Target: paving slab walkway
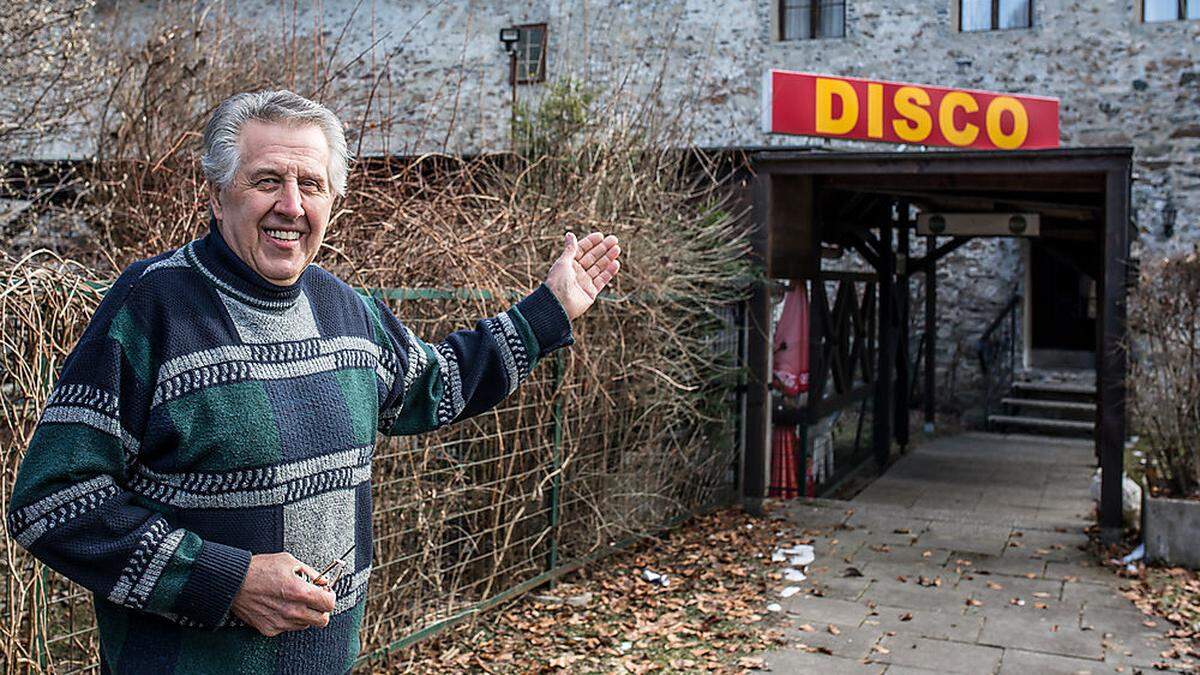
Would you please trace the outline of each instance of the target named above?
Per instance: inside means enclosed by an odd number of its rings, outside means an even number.
[[[788,501],[782,512],[796,526],[794,536],[812,539],[816,559],[808,568],[809,578],[797,585],[780,579],[774,592],[794,584],[802,591],[776,600],[782,609],[786,646],[763,656],[771,671],[789,673],[1112,673],[1159,672],[1152,667],[1172,645],[1163,637],[1164,622],[1153,627],[1119,591],[1120,580],[1083,550],[1091,506],[1088,491],[1093,470],[1093,447],[1090,442],[969,433],[929,441],[914,449],[851,501]]]

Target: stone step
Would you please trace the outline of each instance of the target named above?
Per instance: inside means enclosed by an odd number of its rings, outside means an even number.
[[[1094,431],[1094,423],[1090,421],[1080,421],[1019,416],[997,415],[989,415],[988,420],[989,425],[1002,425],[1015,426],[1052,431],[1089,432]]]
[[[1010,397],[1002,398],[1002,403],[1013,406],[1063,412],[1071,412],[1092,413],[1096,412],[1096,404],[1089,402],[1067,401],[1048,399],[1033,399]]]
[[[1087,385],[1052,383],[1032,382],[1018,381],[1013,383],[1013,389],[1021,391],[1045,394],[1057,394],[1082,395],[1094,397],[1096,393],[1095,385]]]

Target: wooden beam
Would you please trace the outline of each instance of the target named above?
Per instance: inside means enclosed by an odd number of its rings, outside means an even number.
[[[942,191],[954,191],[959,190],[977,192],[990,190],[1033,193],[1042,192],[1057,194],[1069,193],[1102,195],[1104,191],[1104,177],[1102,173],[1057,174],[1051,181],[1030,181],[1028,176],[1008,173],[988,174],[963,174],[901,175],[888,173],[873,175],[841,175],[829,176],[823,180],[823,185],[837,189],[856,189],[865,187],[899,189],[916,189]]]
[[[892,227],[889,222],[880,226],[880,243],[878,297],[878,333],[876,383],[873,410],[873,437],[874,455],[880,470],[888,465],[891,453],[893,402],[893,376],[895,369],[895,297],[893,281],[895,259],[891,249]]]
[[[922,201],[929,210],[934,204],[939,206],[938,210],[976,210],[980,211],[1009,210],[1037,211],[1042,214],[1077,221],[1095,221],[1103,209],[1099,206],[1029,199],[1005,194],[987,195],[935,192],[923,189],[891,189],[868,186],[854,190],[856,193],[877,194]]]
[[[1128,165],[1122,170],[1108,171],[1106,183],[1103,253],[1103,272],[1101,282],[1100,339],[1096,355],[1098,404],[1097,409],[1097,449],[1103,473],[1101,486],[1100,523],[1102,541],[1113,543],[1119,541],[1122,529],[1122,485],[1124,473],[1124,446],[1126,438],[1126,396],[1127,352],[1126,300],[1128,263],[1130,253],[1129,228],[1130,169]]]
[[[1049,150],[1013,151],[1000,152],[951,150],[904,153],[889,151],[862,153],[840,153],[785,150],[763,150],[751,155],[755,165],[779,174],[859,175],[864,174],[889,175],[919,174],[923,177],[942,175],[956,175],[1003,174],[1022,177],[1027,181],[1032,175],[1049,179],[1061,174],[1100,173],[1130,165],[1133,148],[1108,148],[1096,147]]]
[[[877,279],[877,275],[872,273],[863,272],[828,270],[821,270],[820,277],[827,280],[866,282],[872,282]]]
[[[898,205],[897,235],[898,241],[898,253],[905,261],[904,268],[898,273],[896,290],[897,344],[897,352],[895,390],[895,437],[902,453],[906,451],[909,444],[910,373],[909,350],[910,334],[909,325],[910,285],[909,281],[911,272],[908,266],[908,257],[910,253],[910,231],[909,204],[902,200]]]
[[[848,244],[855,250],[878,272],[880,263],[878,250],[880,246],[879,239],[866,229],[855,228],[842,231],[840,241]]]
[[[929,260],[924,274],[925,292],[925,346],[924,383],[924,411],[925,430],[928,434],[934,430],[935,416],[936,343],[937,339],[936,310],[936,266],[937,257]],[[926,236],[926,251],[936,251],[936,236]]]
[[[748,371],[746,401],[746,433],[740,476],[743,506],[749,513],[762,514],[762,500],[767,495],[771,414],[768,388],[769,380],[771,302],[768,285],[769,279],[755,283],[747,308],[747,361]],[[752,221],[752,259],[755,265],[764,270],[770,257],[768,232],[772,187],[772,174],[768,171],[760,171],[753,184]]]
[[[812,176],[772,176],[768,179],[771,183],[771,201],[766,205],[770,256],[767,258],[769,274],[772,278],[807,278],[812,276],[818,267],[819,247],[813,248],[810,230],[818,226],[814,217]]]

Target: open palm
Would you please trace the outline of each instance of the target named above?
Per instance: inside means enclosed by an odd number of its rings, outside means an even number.
[[[566,235],[563,253],[553,264],[548,273],[546,283],[567,312],[569,319],[573,320],[589,309],[599,293],[618,272],[620,264],[617,259],[620,253],[617,236],[611,235],[605,236],[602,232],[594,232],[578,242],[573,232]]]

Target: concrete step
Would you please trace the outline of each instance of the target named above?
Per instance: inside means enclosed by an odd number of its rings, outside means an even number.
[[[1003,404],[1026,408],[1034,408],[1047,411],[1064,412],[1092,413],[1096,412],[1096,404],[1089,402],[1067,401],[1048,399],[1033,399],[1009,397],[1001,399]]]
[[[1096,391],[1095,386],[1089,385],[1049,383],[1017,381],[1012,384],[1014,390],[1039,394],[1064,394],[1078,396],[1086,396],[1095,397]]]
[[[989,425],[1004,425],[1014,427],[1022,427],[1047,431],[1068,432],[1084,432],[1091,433],[1094,429],[1094,423],[1090,421],[1084,421],[1040,418],[1034,417],[1000,415],[989,415],[988,420]]]

